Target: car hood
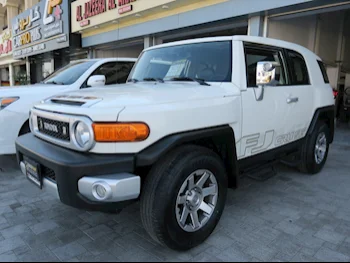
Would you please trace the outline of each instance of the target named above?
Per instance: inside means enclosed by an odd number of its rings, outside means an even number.
[[[220,88],[220,83],[216,83],[209,86],[202,86],[195,82],[175,82],[177,83],[170,82],[168,83],[147,83],[123,84],[115,86],[81,90],[76,92],[62,93],[49,99],[58,104],[64,101],[66,105],[71,101],[85,105],[82,107],[105,108],[123,107],[135,105],[148,105],[163,104],[181,101],[186,101],[202,99],[223,96],[224,92]]]
[[[35,85],[18,86],[4,87],[0,87],[0,97],[13,96],[18,96],[20,97],[27,94],[40,93],[44,92],[42,91],[47,91],[48,93],[53,92],[63,92],[69,90],[69,86],[60,85],[44,84],[33,84]]]

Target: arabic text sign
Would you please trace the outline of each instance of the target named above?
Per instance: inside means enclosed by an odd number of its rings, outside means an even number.
[[[64,48],[69,46],[69,9],[68,0],[43,0],[32,8],[27,10],[13,19],[12,23],[13,47],[13,57],[16,59],[43,53],[50,51]]]
[[[7,29],[3,31],[4,32],[0,34],[0,57],[7,56],[11,54],[12,52],[12,46],[11,31],[8,29]]]
[[[84,29],[91,28],[95,26],[115,20],[132,14],[135,12],[140,12],[154,8],[159,7],[165,4],[175,2],[175,0],[78,0],[71,3],[71,14],[72,32],[74,33]]]

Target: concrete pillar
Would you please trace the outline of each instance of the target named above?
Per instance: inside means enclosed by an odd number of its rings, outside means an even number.
[[[18,14],[18,4],[11,3],[7,3],[7,23],[9,28],[11,28],[11,23],[12,19],[16,17]]]
[[[31,67],[29,59],[27,57],[26,62],[26,70],[27,78],[30,84],[31,82]]]
[[[9,76],[10,86],[15,86],[14,73],[14,69],[13,64],[9,64]]]
[[[155,37],[150,36],[146,36],[145,38],[144,36],[144,47],[145,49],[150,47],[158,45],[163,43],[163,40]]]
[[[248,35],[251,36],[263,36],[264,34],[264,19],[266,19],[262,16],[256,16],[249,18],[248,23]]]
[[[90,48],[92,49],[89,49],[88,54],[88,59],[92,59],[96,58],[96,54],[94,53],[96,53],[94,49]]]
[[[55,70],[55,61],[53,57],[51,60],[51,69],[50,74],[52,74]]]

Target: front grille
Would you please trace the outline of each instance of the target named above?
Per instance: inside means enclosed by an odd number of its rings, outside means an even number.
[[[56,182],[56,177],[55,172],[51,169],[47,167],[43,166],[41,166],[41,168],[42,176],[54,182]]]
[[[53,120],[37,116],[38,126],[38,128],[40,132],[54,138],[65,141],[69,142],[70,138],[69,123]]]

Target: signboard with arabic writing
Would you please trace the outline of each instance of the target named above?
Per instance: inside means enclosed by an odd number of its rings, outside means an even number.
[[[12,43],[11,32],[9,29],[5,29],[0,35],[0,58],[11,55],[12,53]]]
[[[13,57],[16,59],[32,56],[50,51],[64,48],[69,46],[69,9],[68,0],[42,0],[42,1],[30,9],[28,9],[13,19],[12,24],[13,46]]]

